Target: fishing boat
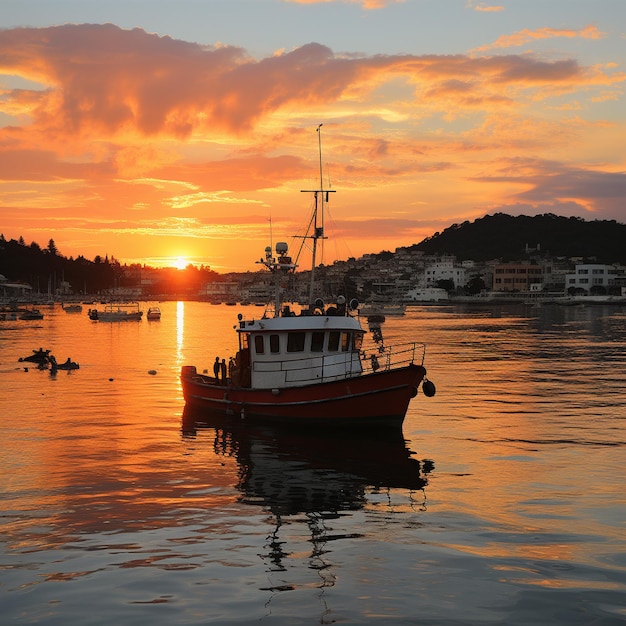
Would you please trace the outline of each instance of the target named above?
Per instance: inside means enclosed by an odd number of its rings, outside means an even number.
[[[426,377],[424,344],[414,342],[396,346],[385,346],[383,342],[374,342],[370,355],[363,349],[365,332],[358,319],[358,301],[341,295],[330,306],[313,297],[317,244],[324,236],[324,205],[331,191],[323,188],[320,136],[320,189],[309,191],[314,197],[313,215],[309,223],[311,231],[304,236],[312,240],[312,263],[310,279],[309,304],[298,311],[281,299],[283,279],[297,269],[297,263],[291,259],[286,242],[277,242],[274,252],[269,245],[259,262],[274,276],[274,302],[260,318],[246,319],[240,312],[235,329],[239,344],[226,373],[217,361],[213,376],[199,372],[195,365],[184,365],[181,371],[182,390],[187,404],[253,421],[282,421],[290,424],[331,422],[337,424],[402,424],[410,402],[417,395],[420,384],[427,397],[435,394],[435,386]]]
[[[89,318],[94,321],[114,322],[123,321],[140,321],[144,313],[140,308],[138,303],[107,303],[103,310],[91,309],[88,312]]]

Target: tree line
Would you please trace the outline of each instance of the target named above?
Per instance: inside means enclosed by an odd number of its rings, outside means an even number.
[[[62,256],[52,238],[44,249],[36,242],[26,244],[23,238],[7,240],[0,233],[0,274],[11,281],[29,284],[35,292],[56,294],[62,283],[69,285],[72,292],[76,294],[97,294],[116,288],[139,288],[142,282],[142,271],[149,270],[152,283],[142,287],[145,294],[196,294],[202,285],[218,278],[218,274],[205,266],[197,267],[190,265],[184,271],[173,268],[150,268],[139,264],[123,265],[113,257],[96,255],[92,261],[81,255],[75,258]]]

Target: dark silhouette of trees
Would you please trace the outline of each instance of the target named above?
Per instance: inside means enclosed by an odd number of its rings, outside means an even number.
[[[599,220],[589,221],[576,217],[563,217],[550,214],[514,217],[500,212],[476,220],[471,223],[455,224],[411,247],[429,254],[453,254],[460,260],[470,259],[478,261],[497,259],[512,261],[523,258],[527,247],[531,250],[530,255],[547,254],[556,257],[595,259],[601,263],[626,263],[626,225],[612,220]]]
[[[26,245],[22,237],[17,241],[12,239],[8,241],[0,234],[0,273],[10,280],[30,284],[35,292],[44,293],[56,293],[57,288],[63,283],[68,283],[73,293],[78,294],[85,293],[96,294],[118,287],[126,288],[141,287],[142,271],[147,270],[155,281],[148,289],[153,295],[169,294],[184,295],[195,295],[204,283],[217,279],[218,275],[207,267],[188,266],[185,270],[144,268],[139,265],[123,266],[114,258],[103,257],[98,254],[92,262],[80,254],[76,259],[63,257],[59,252],[53,239],[49,240],[47,247],[43,250],[36,242]]]
[[[487,288],[484,280],[481,274],[473,274],[469,280],[466,286],[467,293],[471,295],[476,295],[480,293]]]

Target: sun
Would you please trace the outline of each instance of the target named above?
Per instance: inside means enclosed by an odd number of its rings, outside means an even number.
[[[184,269],[188,266],[190,262],[189,261],[186,257],[182,257],[178,256],[180,257],[173,257],[171,261],[173,267],[179,270],[183,270]]]

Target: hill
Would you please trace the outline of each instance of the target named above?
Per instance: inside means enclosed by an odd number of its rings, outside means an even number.
[[[478,261],[497,259],[512,261],[523,257],[526,247],[535,248],[540,247],[541,253],[557,257],[582,257],[588,260],[593,259],[600,263],[626,263],[626,225],[612,220],[597,220],[589,221],[575,217],[564,217],[548,214],[533,216],[511,216],[500,212],[474,221],[455,224],[411,247],[410,250],[419,250],[429,254],[454,254],[460,260],[472,259]]]

